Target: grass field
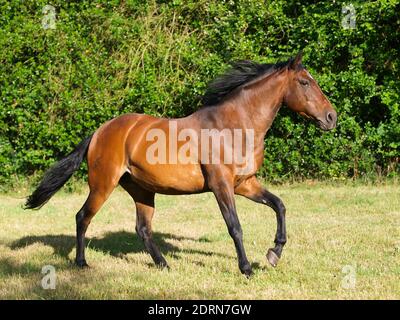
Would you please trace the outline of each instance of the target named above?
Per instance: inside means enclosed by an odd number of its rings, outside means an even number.
[[[154,229],[155,237],[171,267],[169,271],[156,268],[134,231],[135,217],[132,200],[121,189],[117,189],[94,219],[88,230],[87,259],[91,269],[79,270],[72,263],[75,252],[75,214],[85,200],[86,192],[71,194],[61,192],[39,211],[26,211],[20,208],[23,203],[22,194],[0,195],[0,299],[196,299],[400,299],[400,191],[398,183],[375,186],[345,185],[333,186],[321,184],[306,184],[274,187],[269,188],[282,198],[287,208],[288,241],[279,265],[274,269],[267,264],[265,253],[272,244],[276,227],[275,216],[271,209],[243,198],[237,197],[237,206],[243,229],[245,246],[255,274],[251,279],[246,279],[238,270],[234,247],[212,194],[173,197],[157,196]],[[44,290],[41,286],[43,265],[54,265],[57,275],[56,290]],[[346,286],[350,275],[354,285]]]

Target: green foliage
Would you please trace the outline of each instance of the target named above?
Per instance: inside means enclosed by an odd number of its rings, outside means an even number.
[[[343,3],[339,1],[237,1],[203,0],[145,1],[141,0],[111,1],[94,1],[0,0],[0,152],[0,181],[5,182],[13,175],[28,175],[44,169],[71,150],[74,145],[108,119],[127,112],[142,112],[160,116],[177,117],[187,115],[199,107],[199,98],[209,81],[224,69],[230,60],[251,59],[261,62],[273,62],[290,57],[304,47],[304,63],[326,92],[339,114],[338,127],[333,132],[323,133],[285,108],[281,110],[266,138],[265,162],[260,174],[272,180],[292,178],[335,178],[398,174],[400,141],[399,30],[399,1],[388,0],[353,2],[356,12],[356,29],[344,29],[341,24]],[[43,8],[48,3],[56,8],[56,29],[43,29]]]

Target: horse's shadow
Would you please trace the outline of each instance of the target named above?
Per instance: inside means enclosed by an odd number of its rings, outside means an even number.
[[[110,255],[114,257],[122,258],[128,254],[145,252],[144,244],[137,234],[124,231],[106,233],[103,237],[86,238],[86,245],[87,247]],[[59,235],[26,236],[10,244],[10,248],[15,250],[38,243],[52,247],[55,254],[69,260],[69,255],[75,247],[75,236],[63,234]],[[177,241],[209,242],[209,240],[178,236],[167,233],[161,233],[155,232],[153,235],[154,240],[163,254],[167,253],[178,260],[180,257],[179,253],[199,254],[209,256],[219,256],[227,258],[234,258],[230,256],[218,253],[193,249],[182,249],[168,242],[168,240]]]

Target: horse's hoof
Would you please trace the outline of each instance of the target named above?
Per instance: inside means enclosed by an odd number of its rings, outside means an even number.
[[[169,272],[170,268],[166,261],[161,261],[163,262],[156,263],[156,266],[161,269],[164,270],[168,270]]]
[[[87,260],[76,260],[75,262],[76,266],[83,269],[84,268],[89,268],[89,266],[86,261]]]
[[[278,263],[279,259],[279,258],[275,252],[271,249],[269,249],[266,256],[268,261],[271,265],[272,267],[276,267]]]
[[[158,265],[158,267],[162,270],[170,271],[171,269],[169,265],[167,264],[161,264],[163,265]]]
[[[241,269],[241,273],[245,275],[248,279],[249,278],[253,275],[253,272],[251,266],[249,266],[251,265],[247,266]]]

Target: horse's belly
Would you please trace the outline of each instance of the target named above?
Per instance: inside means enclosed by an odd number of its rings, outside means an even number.
[[[140,185],[153,192],[165,194],[180,194],[197,193],[206,191],[204,175],[203,177],[200,165],[191,164],[183,165],[160,164],[154,165],[148,164],[143,166],[131,166],[130,168],[132,179]]]

